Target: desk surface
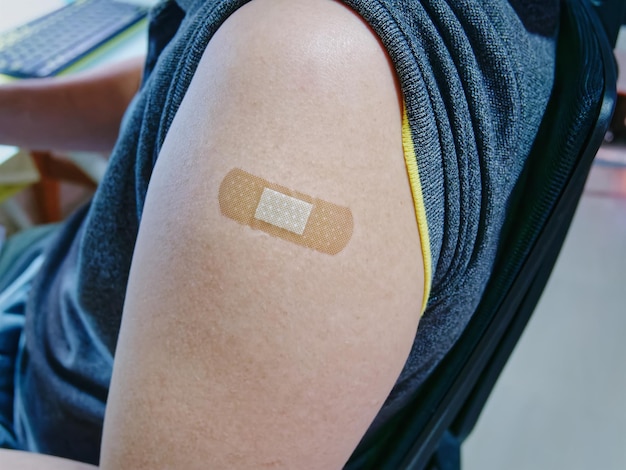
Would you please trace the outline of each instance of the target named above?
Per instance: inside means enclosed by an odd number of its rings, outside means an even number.
[[[128,58],[144,54],[147,49],[147,24],[144,20],[107,44],[93,52],[70,68],[67,73],[71,73],[96,68],[101,65],[108,64]],[[11,29],[48,13],[69,3],[65,0],[0,0],[0,32]],[[0,165],[17,153],[18,149],[12,146],[0,145]],[[0,74],[0,85],[16,79]]]
[[[48,13],[68,3],[64,0],[0,0],[0,10],[2,13],[0,16],[0,33],[24,24]]]

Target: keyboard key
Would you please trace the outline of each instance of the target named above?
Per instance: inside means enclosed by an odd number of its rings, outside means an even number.
[[[67,67],[138,22],[146,16],[147,8],[109,0],[76,0],[75,2],[38,19],[0,35],[0,73],[20,78],[45,77],[54,75]]]

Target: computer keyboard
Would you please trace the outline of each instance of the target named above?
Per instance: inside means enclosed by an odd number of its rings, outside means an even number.
[[[76,0],[76,1],[49,14],[0,35],[0,73],[20,78],[45,77],[55,75],[146,16],[148,8],[109,0]]]

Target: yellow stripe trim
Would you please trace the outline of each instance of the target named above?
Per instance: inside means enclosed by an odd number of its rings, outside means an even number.
[[[410,185],[412,193],[417,223],[421,244],[424,267],[424,294],[422,308],[422,315],[424,312],[428,302],[431,288],[432,276],[432,262],[428,226],[421,184],[418,169],[417,162],[412,134],[406,111],[404,108],[402,123],[402,135],[404,156]]]

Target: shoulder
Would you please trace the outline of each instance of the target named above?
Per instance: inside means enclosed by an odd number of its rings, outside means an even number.
[[[334,99],[337,94],[351,90],[343,99],[357,98],[355,94],[361,91],[369,91],[372,99],[386,99],[385,92],[392,96],[390,102],[399,106],[399,90],[385,50],[376,35],[360,16],[342,3],[332,0],[255,0],[242,6],[226,19],[211,39],[196,72],[197,79],[194,87],[210,88],[212,84],[205,82],[206,74],[214,73],[216,64],[220,66],[219,73],[222,78],[230,80],[229,85],[249,87],[275,98],[274,105],[289,99],[292,93],[303,95],[317,93]],[[203,80],[204,86],[197,81]],[[358,96],[360,102],[364,96]]]
[[[278,468],[339,468],[349,456],[388,395],[405,362],[414,339],[422,303],[423,267],[413,204],[403,156],[399,91],[386,55],[374,34],[352,11],[338,3],[325,0],[254,0],[230,15],[210,41],[166,137],[150,183],[132,266],[105,425],[102,468],[158,468],[158,462],[174,467],[212,466],[244,469],[268,465]],[[299,234],[257,214],[266,187],[314,211],[327,205],[349,211],[353,224],[346,244],[339,252],[328,253],[302,241],[308,226]],[[220,190],[233,171],[245,176],[244,189],[226,201],[247,216],[242,219],[225,210]],[[314,229],[324,237],[339,230],[331,216]],[[250,204],[248,185],[260,190]]]

